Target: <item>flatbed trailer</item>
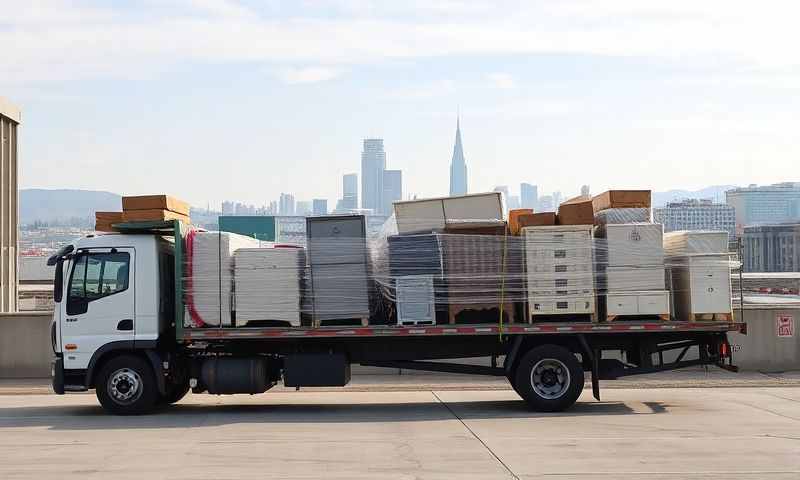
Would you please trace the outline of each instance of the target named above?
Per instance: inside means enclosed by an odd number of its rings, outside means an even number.
[[[110,412],[121,414],[150,413],[155,407],[176,402],[190,390],[215,394],[262,393],[280,382],[289,387],[342,386],[350,381],[350,365],[357,365],[507,377],[515,391],[536,411],[561,411],[573,405],[583,389],[585,372],[590,372],[594,397],[600,399],[600,380],[700,365],[713,365],[735,371],[727,335],[730,331],[746,333],[746,324],[729,322],[647,321],[591,323],[574,319],[544,323],[506,323],[488,320],[482,323],[409,327],[394,325],[298,327],[216,327],[190,328],[185,326],[183,281],[185,224],[174,222],[142,222],[114,225],[119,234],[87,237],[65,247],[49,260],[56,268],[55,312],[51,331],[54,351],[53,386],[56,393],[95,389],[100,403]],[[102,272],[114,267],[118,277],[100,297],[80,296],[81,288],[74,275],[84,274],[83,289],[92,263]],[[489,357],[491,365],[476,365],[458,361],[478,357]],[[106,284],[101,272],[98,284]]]

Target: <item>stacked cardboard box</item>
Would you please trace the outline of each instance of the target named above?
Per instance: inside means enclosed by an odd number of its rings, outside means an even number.
[[[147,221],[157,221],[180,220],[187,224],[190,224],[189,209],[189,204],[168,195],[149,195],[147,196],[129,196],[121,198],[123,210],[119,212],[95,212],[96,223],[94,231],[105,232],[114,232],[112,225],[117,223]]]
[[[118,223],[122,223],[122,212],[105,212],[99,211],[95,213],[96,222],[95,225],[95,231],[102,232],[112,232],[113,230],[112,225]]]
[[[150,195],[146,196],[133,196],[123,197],[122,201],[123,209],[123,222],[144,221],[157,221],[180,220],[186,223],[190,223],[189,215],[190,211],[189,204],[170,196],[164,195]]]

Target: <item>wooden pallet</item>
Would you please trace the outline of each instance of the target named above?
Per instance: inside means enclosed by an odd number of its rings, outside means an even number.
[[[362,317],[360,318],[353,318],[348,324],[351,323],[355,326],[359,325],[364,327],[369,326],[369,317]],[[323,320],[315,319],[312,325],[315,328],[324,327],[326,322],[340,322],[352,319]],[[340,326],[339,324],[335,326]]]
[[[450,304],[448,308],[448,318],[449,324],[456,324],[456,317],[463,312],[496,309],[500,309],[500,304]],[[515,307],[513,303],[503,303],[503,315],[508,319],[507,323],[514,323],[516,318]],[[489,323],[492,321],[488,317],[485,323]],[[494,315],[494,322],[498,320],[496,315]]]
[[[732,313],[706,313],[702,314],[691,314],[688,320],[693,322],[704,321],[724,321],[729,322],[733,321],[733,317]]]
[[[619,321],[640,321],[644,316],[651,317],[657,317],[661,321],[670,321],[671,317],[670,314],[660,314],[658,315],[608,315],[604,318],[606,322]]]

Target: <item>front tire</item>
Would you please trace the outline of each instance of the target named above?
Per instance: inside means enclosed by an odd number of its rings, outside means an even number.
[[[533,410],[543,412],[557,412],[565,410],[572,406],[579,397],[584,385],[584,374],[581,363],[571,351],[558,345],[544,345],[532,349],[521,358],[514,374],[514,388]]]
[[[104,365],[99,374],[96,384],[96,395],[101,405],[107,412],[119,415],[137,415],[151,412],[154,408],[159,397],[155,376],[150,365],[142,358],[130,355],[123,355],[111,359]]]

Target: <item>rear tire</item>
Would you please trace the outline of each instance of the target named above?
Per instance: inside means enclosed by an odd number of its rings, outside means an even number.
[[[96,394],[100,403],[107,412],[119,415],[137,415],[151,412],[155,406],[159,397],[156,379],[151,366],[142,358],[131,355],[121,355],[110,360],[104,365],[98,375],[96,386]]]
[[[533,410],[543,412],[557,412],[565,410],[572,406],[581,394],[584,384],[584,372],[581,364],[571,351],[558,345],[544,345],[532,349],[521,358],[514,372],[514,388]]]

